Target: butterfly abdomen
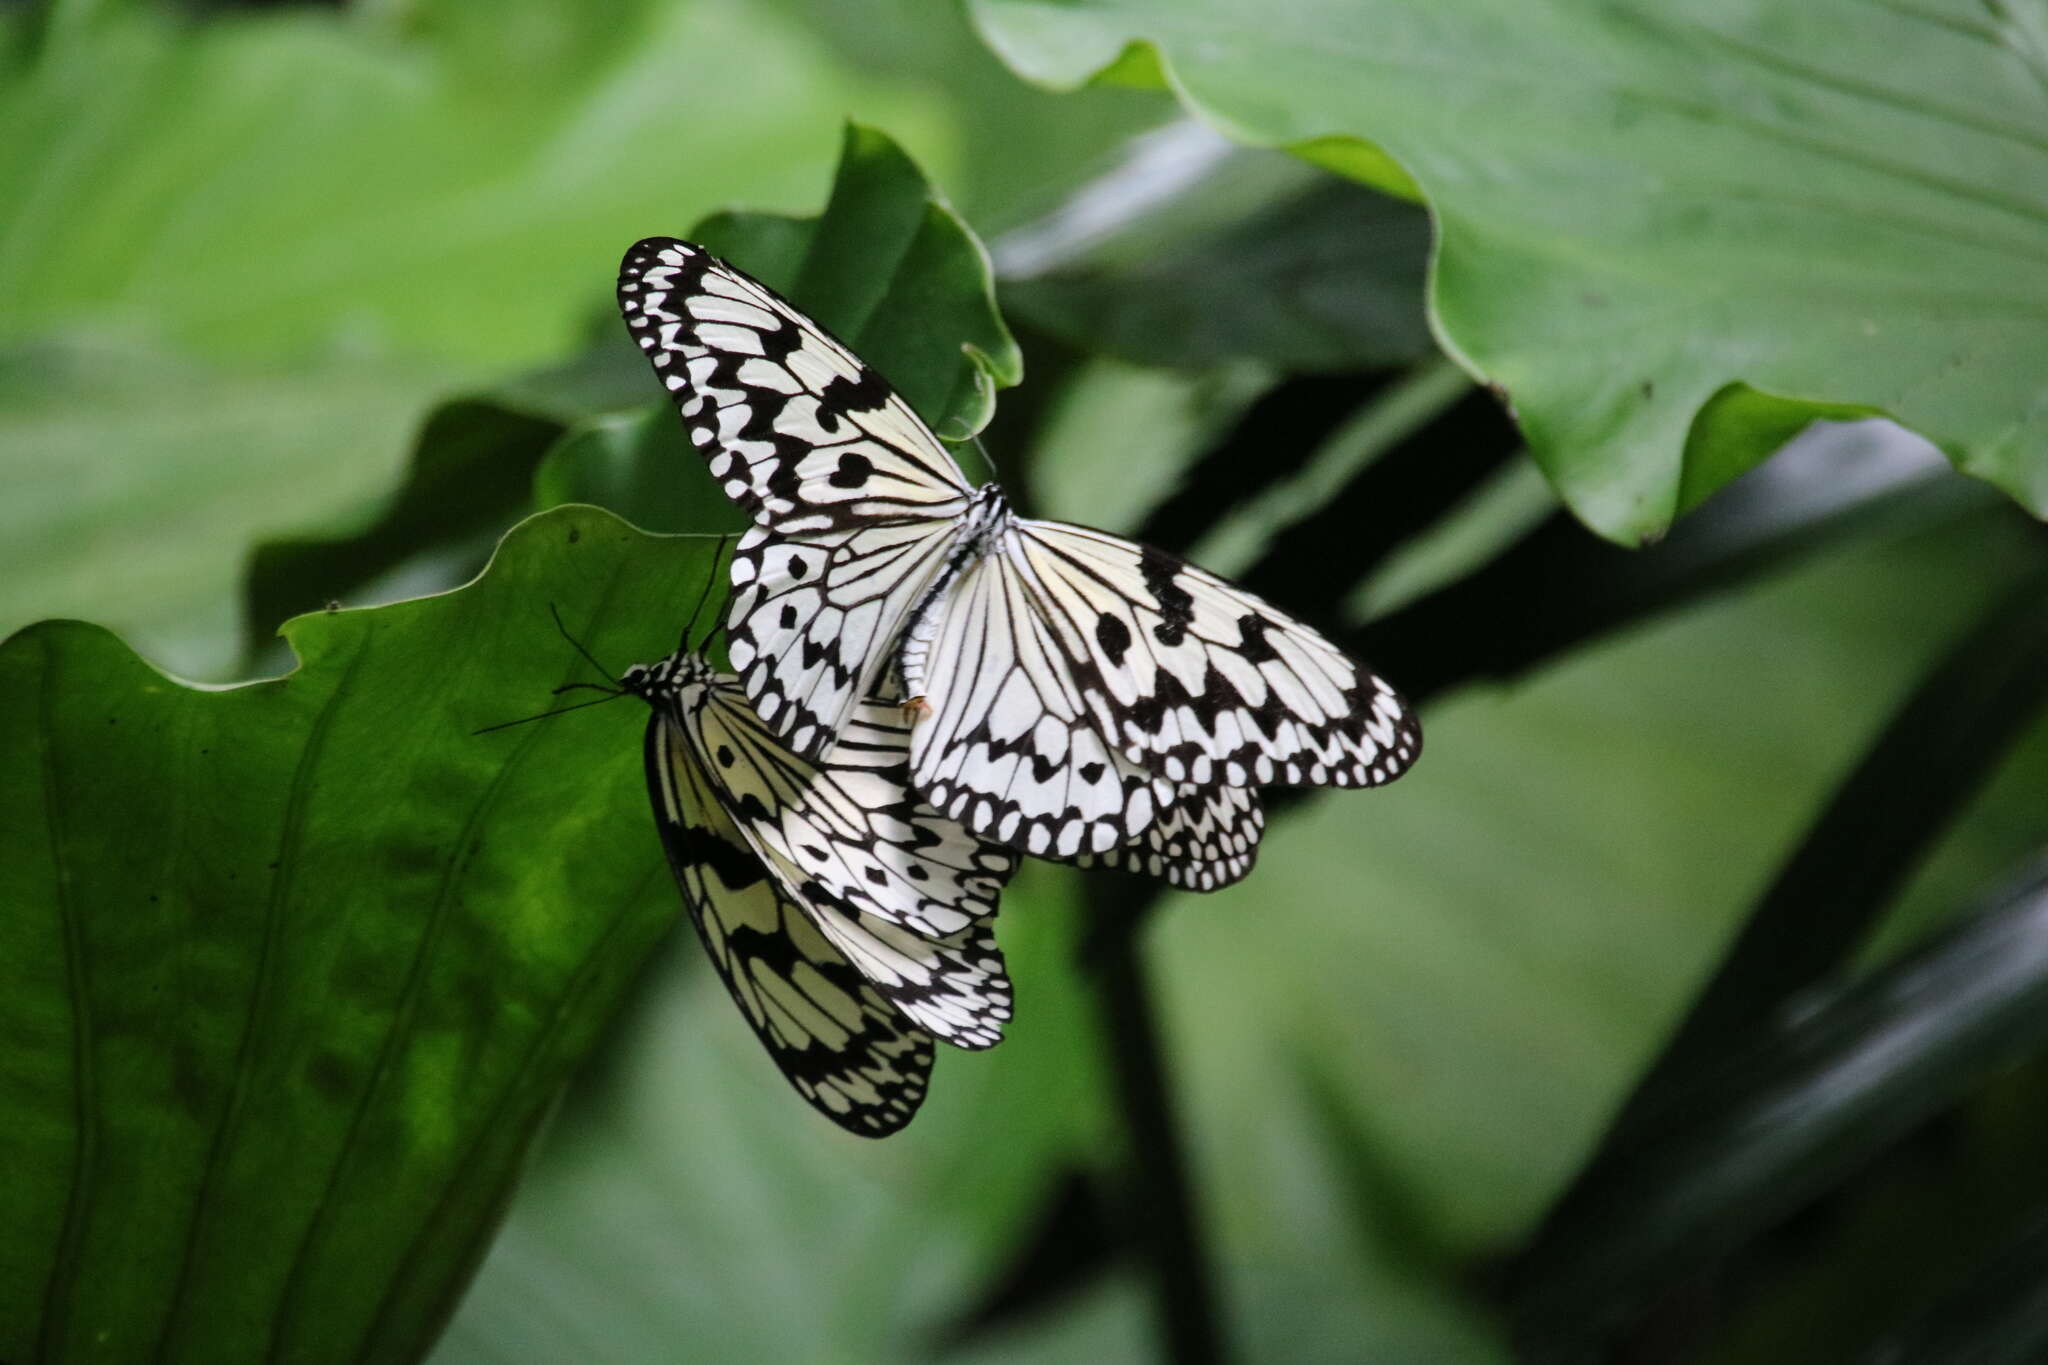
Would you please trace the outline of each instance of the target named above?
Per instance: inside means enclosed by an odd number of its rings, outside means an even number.
[[[963,572],[994,550],[1012,519],[999,485],[989,483],[976,490],[968,510],[958,526],[945,563],[913,605],[899,637],[896,656],[898,674],[907,697],[922,697],[926,662],[938,628],[944,602]]]

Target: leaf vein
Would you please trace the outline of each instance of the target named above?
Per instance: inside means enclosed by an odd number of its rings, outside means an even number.
[[[59,770],[52,679],[57,670],[56,646],[46,633],[42,638],[44,660],[39,727],[46,820],[51,848],[55,899],[63,936],[68,986],[73,1003],[74,1138],[73,1173],[57,1248],[45,1287],[37,1350],[41,1360],[52,1361],[62,1356],[61,1308],[73,1294],[78,1276],[84,1229],[94,1202],[93,1177],[98,1145],[97,1088],[93,1062],[93,1035],[90,1002],[90,974],[86,963],[84,935],[68,886],[64,852],[69,842],[60,804],[62,782]]]
[[[294,770],[280,829],[276,868],[264,914],[263,939],[227,1103],[208,1150],[167,1319],[153,1359],[160,1364],[171,1353],[183,1325],[191,1278],[209,1222],[209,1197],[219,1177],[247,1101],[257,1040],[257,1026],[275,994],[280,926],[293,883],[315,768],[322,753],[335,716],[369,650],[366,642],[358,647],[315,717]]]

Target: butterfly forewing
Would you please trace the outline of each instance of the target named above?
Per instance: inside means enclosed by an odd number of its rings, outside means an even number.
[[[684,727],[659,710],[648,723],[645,762],[658,829],[691,919],[730,994],[785,1076],[812,1106],[848,1130],[866,1136],[886,1136],[909,1122],[924,1098],[933,1061],[933,1043],[848,962],[785,894],[742,835],[713,788]]]
[[[1172,781],[1196,784],[1377,786],[1401,775],[1420,753],[1420,728],[1391,686],[1357,665],[1315,631],[1259,598],[1161,551],[1086,528],[1022,520],[1014,522],[1009,543],[1043,593],[1060,641],[1098,724],[1129,757]]]
[[[1152,786],[1143,773],[1121,762],[1096,733],[1082,697],[1010,562],[989,556],[963,571],[920,671],[921,714],[911,736],[913,785],[927,800],[979,835],[1042,857],[1065,858],[1104,851],[1140,836],[1154,817]]]
[[[917,516],[950,519],[963,510],[970,489],[943,447],[885,380],[817,325],[758,283],[687,242],[651,237],[630,248],[621,265],[617,297],[628,328],[680,405],[690,437],[729,496],[759,523],[786,532]]]

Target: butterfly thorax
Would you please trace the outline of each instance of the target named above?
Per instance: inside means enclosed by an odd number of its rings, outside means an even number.
[[[679,651],[657,663],[631,666],[618,680],[620,690],[639,698],[658,710],[667,710],[678,718],[697,705],[704,690],[713,683],[713,668],[701,654]]]
[[[976,489],[968,508],[958,523],[945,563],[929,583],[910,612],[899,638],[896,667],[907,697],[918,697],[924,694],[925,661],[944,614],[939,608],[950,588],[966,570],[993,551],[1010,526],[1012,515],[1000,486],[992,482]]]

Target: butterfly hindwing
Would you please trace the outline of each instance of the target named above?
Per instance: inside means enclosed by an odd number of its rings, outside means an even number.
[[[693,924],[735,1002],[792,1086],[819,1111],[852,1133],[877,1137],[896,1132],[912,1118],[925,1095],[933,1062],[933,1039],[912,1024],[834,948],[779,886],[719,801],[686,731],[674,718],[657,709],[646,734],[646,767],[657,827]]]
[[[961,512],[970,489],[944,448],[884,379],[819,326],[762,285],[695,246],[672,238],[649,238],[630,248],[621,264],[617,298],[629,330],[677,401],[692,440],[727,493],[758,523],[787,532],[914,517],[949,519]]]
[[[1154,780],[1157,817],[1139,838],[1096,855],[1076,859],[1082,866],[1100,864],[1156,877],[1186,890],[1213,891],[1241,880],[1253,867],[1265,816],[1255,789],[1212,785],[1206,789]]]

